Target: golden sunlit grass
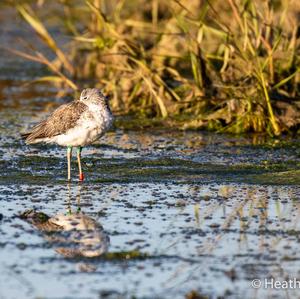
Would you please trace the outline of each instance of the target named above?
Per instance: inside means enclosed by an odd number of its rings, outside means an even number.
[[[297,97],[299,98],[299,30],[298,23],[300,4],[294,0],[263,1],[255,0],[198,1],[194,0],[159,0],[63,1],[52,1],[51,7],[45,2],[17,5],[16,8],[22,17],[35,31],[56,56],[55,60],[51,61],[31,45],[31,54],[14,51],[17,54],[46,65],[52,71],[53,76],[44,77],[36,81],[47,81],[76,90],[88,85],[103,87],[112,97],[113,109],[121,114],[129,114],[145,118],[161,118],[178,127],[185,128],[205,128],[234,133],[253,132],[266,132],[272,135],[278,135],[285,131],[299,129]],[[71,41],[63,51],[47,28],[47,20],[43,20],[43,11],[51,8],[59,11],[55,19],[63,32],[71,36]]]

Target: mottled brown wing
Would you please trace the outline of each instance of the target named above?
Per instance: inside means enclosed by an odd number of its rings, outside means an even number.
[[[48,138],[63,134],[67,131],[75,126],[82,113],[88,108],[84,103],[78,101],[74,101],[63,105],[58,108],[45,120],[35,126],[30,133],[24,134],[23,135],[26,139],[26,143],[33,143],[39,139]]]

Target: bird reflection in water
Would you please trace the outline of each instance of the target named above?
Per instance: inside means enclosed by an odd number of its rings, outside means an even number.
[[[45,239],[54,245],[56,252],[68,258],[83,257],[93,258],[94,257],[98,257],[107,252],[109,245],[109,236],[105,233],[101,224],[89,216],[85,215],[81,210],[80,206],[81,184],[79,187],[77,194],[77,206],[76,211],[72,211],[71,187],[68,183],[68,200],[67,211],[65,214],[61,213],[51,217],[42,212],[37,211],[33,209],[23,212],[20,217],[31,224],[44,233]]]

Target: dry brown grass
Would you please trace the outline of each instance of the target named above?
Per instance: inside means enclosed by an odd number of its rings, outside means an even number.
[[[104,88],[107,93],[112,95],[113,109],[121,114],[129,114],[149,118],[158,117],[169,120],[173,120],[172,124],[182,128],[205,128],[236,133],[249,132],[267,132],[272,135],[277,135],[285,131],[297,131],[299,126],[299,88],[300,84],[299,65],[299,26],[300,2],[295,0],[264,1],[254,0],[197,1],[193,0],[145,0],[77,1],[57,0],[54,6],[59,13],[56,19],[63,31],[73,37],[65,52],[61,50],[40,18],[41,12],[47,8],[47,2],[29,5],[19,5],[15,7],[24,19],[35,31],[56,56],[55,61],[50,61],[41,53],[34,50],[27,58],[46,64],[55,75],[40,80],[48,80],[56,84],[78,90],[86,85],[95,85]]]

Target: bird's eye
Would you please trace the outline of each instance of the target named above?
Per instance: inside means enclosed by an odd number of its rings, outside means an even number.
[[[86,100],[89,98],[86,96],[81,99]]]

